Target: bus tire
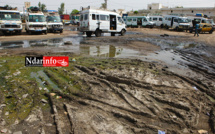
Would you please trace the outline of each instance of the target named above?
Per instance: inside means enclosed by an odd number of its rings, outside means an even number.
[[[87,37],[91,37],[92,33],[93,32],[86,32]]]
[[[97,29],[95,32],[96,37],[100,37],[102,32],[100,31],[102,30]]]
[[[163,28],[163,24],[162,25],[161,23],[160,28]]]
[[[47,30],[43,32],[45,33],[43,34],[47,34]]]
[[[166,25],[166,27],[164,28],[168,29],[170,28]]]
[[[176,27],[176,31],[179,31],[179,27]]]
[[[115,33],[113,32],[111,32],[111,36],[115,36]]]
[[[212,34],[213,32],[213,30],[209,31],[209,34]]]
[[[120,34],[122,35],[120,36],[124,36],[126,32],[125,28],[124,30],[123,28]]]
[[[61,30],[60,33],[63,33],[63,30]]]

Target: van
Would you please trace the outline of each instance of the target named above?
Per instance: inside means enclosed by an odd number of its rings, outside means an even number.
[[[46,14],[45,12],[46,18],[46,19],[48,27],[47,26],[48,32],[55,32],[60,31],[58,32],[63,33],[63,22],[62,24],[61,19],[58,13],[59,12],[47,12]]]
[[[71,24],[74,25],[79,25],[79,22],[80,14],[74,14],[76,15],[71,15]]]
[[[126,31],[126,26],[121,16],[117,13],[109,11],[100,10],[94,9],[90,9],[90,6],[89,8],[82,11],[81,10],[80,17],[80,23],[79,30],[82,32],[86,32],[86,34],[89,38],[92,34],[94,34],[98,37],[101,36],[101,33],[111,33],[111,36],[115,36],[115,34],[119,34],[124,35]]]
[[[20,12],[15,9],[7,9],[6,6],[4,10],[0,10],[0,32],[1,30],[3,34],[12,33],[14,33],[21,34],[22,30],[22,25]]]
[[[47,24],[46,19],[43,13],[43,11],[42,13],[38,7],[30,7],[29,9],[28,7],[28,12],[25,17],[25,23],[26,21],[25,28],[26,32],[29,34],[38,32],[47,34]]]
[[[126,20],[126,23],[127,27],[148,27],[153,28],[155,25],[155,23],[151,21],[149,21],[149,17],[143,16],[127,16],[125,20]]]
[[[188,30],[190,27],[190,25],[188,21],[187,17],[182,17],[171,15],[168,15],[164,16],[163,22],[163,26],[167,29],[172,28],[176,30],[176,31],[183,30]]]
[[[163,17],[161,16],[149,16],[150,19],[148,20],[154,22],[157,27],[163,27]]]

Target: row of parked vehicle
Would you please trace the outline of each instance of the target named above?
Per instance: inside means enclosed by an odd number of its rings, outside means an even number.
[[[59,31],[61,34],[63,31],[63,24],[60,17],[58,13],[54,12],[48,13],[44,13],[39,10],[39,8],[35,7],[31,7],[27,9],[29,10],[28,11],[24,16],[25,22],[25,29],[28,34],[34,33],[38,32],[47,34],[47,32],[55,32]],[[23,27],[22,28],[22,23],[20,13],[19,11],[12,9],[3,9],[5,10],[0,9],[0,32],[1,30],[3,34],[12,33],[14,33],[21,34]]]
[[[191,33],[195,30],[192,28],[194,28],[193,24],[194,20],[198,23],[200,24],[200,28],[199,28],[201,32],[207,32],[212,33],[215,27],[215,23],[214,23],[213,19],[210,19],[199,16],[191,16],[185,17],[173,15],[167,15],[163,17],[161,16],[128,16],[124,17],[124,21],[126,22],[127,27],[148,27],[152,28],[156,26],[159,27],[168,29],[171,28],[176,30],[177,31],[183,30],[190,31]]]

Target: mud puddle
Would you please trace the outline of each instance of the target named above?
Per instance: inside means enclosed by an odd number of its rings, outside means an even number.
[[[6,42],[0,42],[0,49],[9,49],[20,48],[37,47],[43,47],[48,46],[55,47],[59,47],[63,45],[79,45],[82,40],[83,42],[84,38],[81,36],[70,36],[62,38],[57,38],[41,40],[28,40],[30,41],[26,40],[22,41]]]
[[[80,46],[80,50],[79,50],[81,54],[92,56],[100,57],[115,58],[126,58],[139,57],[140,55],[141,54],[137,51],[130,49],[121,47],[117,47],[112,45],[107,45],[105,46]]]

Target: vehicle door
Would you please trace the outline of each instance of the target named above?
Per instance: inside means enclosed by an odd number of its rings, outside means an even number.
[[[132,18],[132,26],[137,26],[137,18]]]
[[[97,14],[93,14],[95,13],[91,14],[89,19],[90,23],[89,21],[90,26],[90,30],[93,31],[95,31],[98,27],[99,29],[99,15]]]
[[[157,26],[161,26],[163,23],[163,18],[161,17],[159,17],[157,22]]]
[[[167,26],[171,27],[171,22],[172,18],[170,17],[168,17],[167,20]]]
[[[155,22],[156,26],[158,26],[158,18],[157,17],[153,17],[151,21]]]
[[[110,24],[109,15],[106,15],[100,14],[99,18],[100,16],[100,29],[103,31],[109,31],[110,29]],[[116,18],[114,18],[115,20],[116,22]]]
[[[80,21],[80,26],[81,28],[85,28],[86,24],[85,20],[84,19],[85,14],[81,14]]]
[[[117,18],[117,31],[120,32],[124,27],[124,23],[123,19],[119,16]]]
[[[142,19],[142,26],[144,26],[148,25],[149,22],[148,21],[145,17],[143,18]]]
[[[174,28],[174,29],[179,26],[178,22],[178,18],[174,18],[173,21],[172,28]]]

